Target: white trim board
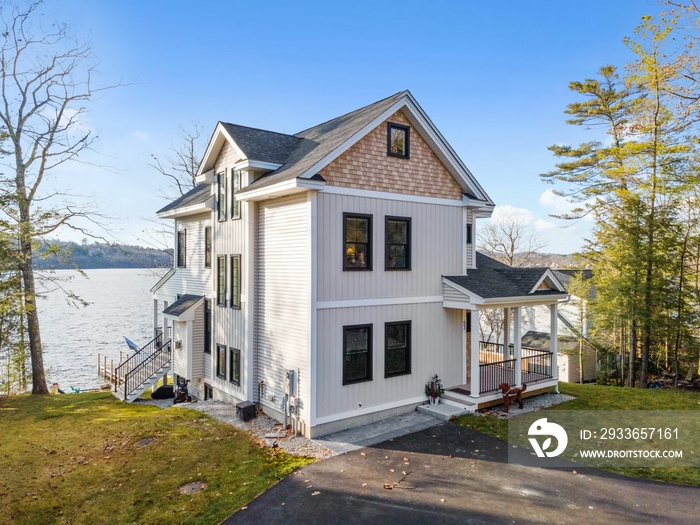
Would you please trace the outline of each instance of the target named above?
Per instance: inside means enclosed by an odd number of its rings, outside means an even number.
[[[315,418],[317,419],[312,422],[312,426],[316,426],[337,421],[370,414],[409,405],[422,403],[427,400],[427,396],[423,395],[421,396],[402,400],[369,407],[332,415]]]
[[[321,190],[322,193],[370,198],[427,204],[461,207],[467,207],[468,203],[464,199],[458,200],[397,193],[358,189],[340,186],[333,186],[326,184]]]
[[[438,303],[442,303],[444,297],[440,296],[423,296],[421,297],[404,297],[382,298],[346,300],[324,301],[318,301],[316,304],[317,309],[328,309],[343,308],[362,307],[383,306],[413,304]]]

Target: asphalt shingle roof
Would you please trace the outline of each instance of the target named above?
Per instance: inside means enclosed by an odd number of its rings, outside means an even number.
[[[290,151],[282,166],[276,170],[265,175],[248,186],[241,193],[251,191],[281,182],[297,178],[377,117],[402,97],[406,92],[400,92],[389,97],[298,133],[293,136],[283,135],[297,140],[297,147]],[[257,136],[263,140],[264,135]],[[269,160],[260,158],[254,160]],[[293,144],[291,140],[287,144]]]
[[[548,351],[550,348],[550,334],[548,333],[535,331],[527,331],[522,337],[521,342],[522,346],[535,349],[539,349]],[[557,345],[559,353],[573,352],[577,352],[579,348],[579,340],[577,337],[557,335]],[[584,345],[587,349],[591,348],[590,344],[584,340]]]
[[[304,140],[296,136],[221,122],[221,124],[229,134],[235,143],[249,160],[254,160],[279,164],[284,164],[289,158],[291,154],[299,145]]]
[[[485,299],[498,298],[504,298],[545,295],[566,295],[566,292],[561,292],[557,290],[538,290],[531,293],[536,284],[547,270],[547,268],[532,268],[510,267],[499,262],[477,251],[477,268],[468,270],[466,275],[444,277],[450,281],[472,292]]]
[[[187,294],[180,297],[180,298],[166,308],[163,312],[165,314],[177,317],[188,311],[191,308],[200,300],[204,297],[202,296]]]
[[[199,184],[193,189],[159,210],[157,213],[160,213],[183,207],[185,207],[203,203],[209,198],[211,190],[210,185],[206,184]]]

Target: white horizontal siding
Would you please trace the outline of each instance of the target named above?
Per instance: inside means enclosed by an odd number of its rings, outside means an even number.
[[[300,418],[309,422],[309,394],[308,389],[309,357],[309,335],[310,239],[309,206],[305,196],[301,196],[258,204],[256,240],[256,358],[257,380],[265,381],[265,395],[262,402],[280,410],[283,397],[283,382],[285,371],[292,370],[301,374],[297,379],[300,389]]]
[[[155,295],[160,298],[172,298],[171,304],[177,296],[187,294],[210,296],[211,290],[212,268],[204,268],[204,245],[205,227],[210,224],[210,213],[191,218],[177,219],[175,225],[176,231],[186,231],[186,267],[176,267],[175,272],[160,288]],[[177,254],[177,234],[175,236],[175,254]],[[177,256],[175,256],[175,264],[177,264]]]
[[[376,406],[413,399],[423,395],[426,382],[437,372],[446,388],[467,382],[463,376],[462,311],[446,309],[439,303],[430,303],[323,310],[318,312],[317,417],[321,418],[358,410],[360,402],[363,410]],[[343,359],[343,326],[373,324],[373,380],[344,386],[342,381]],[[411,374],[388,378],[384,378],[385,362],[385,323],[394,321],[411,321]]]
[[[463,302],[469,299],[465,294],[455,289],[447,284],[443,283],[443,296],[444,300],[459,302]]]
[[[442,292],[441,275],[462,275],[463,257],[462,253],[465,248],[463,229],[464,215],[461,207],[397,201],[393,200],[318,193],[318,300],[322,301],[384,297],[396,297],[437,296]],[[373,216],[372,271],[343,271],[343,213],[354,213],[369,214]],[[385,271],[385,216],[411,217],[411,271]]]

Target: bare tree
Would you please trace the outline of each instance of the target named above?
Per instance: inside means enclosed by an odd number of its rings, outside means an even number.
[[[151,154],[152,162],[148,164],[155,169],[169,180],[170,187],[173,191],[175,198],[183,195],[194,188],[197,184],[195,179],[203,153],[202,135],[203,129],[199,123],[193,122],[191,126],[187,128],[181,125],[179,129],[178,137],[179,143],[171,146],[169,153],[162,161],[157,155]]]
[[[534,254],[546,246],[533,227],[529,225],[526,218],[511,212],[505,212],[499,216],[491,219],[489,223],[481,227],[478,232],[479,248],[501,262],[510,266],[526,266]]]
[[[11,197],[11,202],[1,210],[8,221],[15,225],[19,256],[19,268],[22,278],[24,306],[32,370],[32,394],[48,394],[45,378],[33,263],[33,241],[50,234],[62,226],[85,231],[73,222],[78,218],[91,218],[88,209],[67,200],[68,195],[40,191],[48,173],[57,167],[74,160],[92,144],[94,138],[80,120],[86,110],[85,105],[97,92],[115,86],[95,87],[93,79],[95,65],[90,46],[76,40],[64,24],[42,25],[38,1],[19,6],[4,4],[0,10],[1,41],[0,48],[0,123],[7,137],[1,162],[11,173],[0,175],[0,192]]]

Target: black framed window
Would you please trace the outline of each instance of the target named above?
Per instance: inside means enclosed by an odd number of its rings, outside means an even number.
[[[205,227],[205,245],[204,264],[205,268],[211,268],[212,252],[212,227]]]
[[[231,175],[232,183],[231,208],[231,218],[236,219],[240,218],[240,203],[236,197],[237,193],[240,191],[241,185],[241,175],[240,171],[236,170],[232,170]]]
[[[204,312],[204,353],[209,354],[211,353],[212,327],[212,310],[211,299],[205,299],[204,304],[205,311]]]
[[[343,256],[343,270],[372,270],[372,215],[356,214],[351,214],[345,213],[343,216],[343,245],[344,249]]]
[[[385,270],[411,270],[411,218],[393,217],[386,216],[385,221]]]
[[[208,400],[213,399],[213,389],[211,385],[205,383],[204,386],[204,401]]]
[[[241,357],[241,353],[239,349],[229,348],[229,381],[234,384],[240,386]]]
[[[179,230],[177,233],[177,267],[186,267],[186,230]]]
[[[472,224],[467,224],[466,227],[466,243],[469,244],[473,243],[473,228]]]
[[[216,373],[217,377],[224,379],[226,378],[226,353],[227,347],[224,345],[217,344],[217,350]]]
[[[217,199],[218,221],[226,221],[226,176],[225,172],[221,172],[217,174]]]
[[[343,327],[343,385],[372,380],[372,324],[367,325],[361,325],[347,326]]]
[[[388,123],[387,148],[387,155],[407,159],[410,157],[410,127],[393,123]]]
[[[385,377],[390,377],[407,374],[411,373],[411,321],[401,321],[399,322],[391,322],[385,323]]]
[[[217,256],[217,305],[222,306],[226,306],[226,256]]]
[[[241,255],[231,255],[231,297],[230,306],[233,308],[240,309],[241,303]]]

